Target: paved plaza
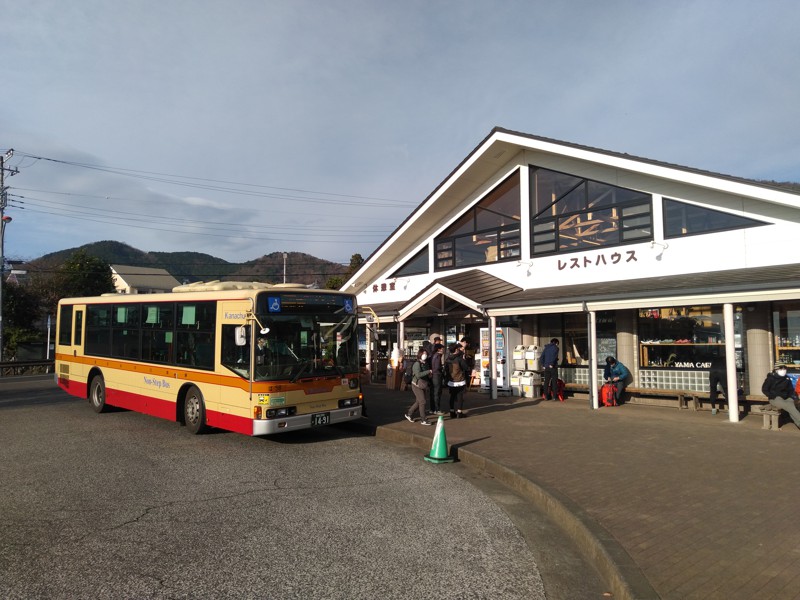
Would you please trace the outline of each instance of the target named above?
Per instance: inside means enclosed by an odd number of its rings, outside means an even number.
[[[443,419],[448,445],[458,460],[492,475],[523,494],[560,524],[607,580],[615,598],[710,599],[800,599],[800,525],[796,517],[800,494],[796,462],[800,453],[800,431],[788,420],[779,431],[764,430],[759,415],[747,415],[738,423],[729,422],[727,413],[632,405],[591,410],[585,398],[571,397],[565,403],[513,397],[489,398],[488,394],[473,391],[466,395],[467,419]],[[391,390],[384,385],[368,384],[364,389],[370,423],[381,438],[430,450],[435,428],[407,422],[402,415],[412,402],[412,392]]]

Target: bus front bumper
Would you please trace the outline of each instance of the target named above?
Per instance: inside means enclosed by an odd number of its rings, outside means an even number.
[[[288,417],[253,421],[253,436],[265,435],[305,429],[357,420],[361,418],[362,405],[332,410],[321,413],[308,414]]]

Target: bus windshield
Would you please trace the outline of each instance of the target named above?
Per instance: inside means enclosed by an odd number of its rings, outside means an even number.
[[[254,362],[253,381],[297,380],[310,377],[352,374],[358,372],[357,315],[351,296],[325,295],[312,293],[280,293],[271,292],[259,295],[255,315],[265,333],[258,324],[253,331],[256,342],[253,352]]]

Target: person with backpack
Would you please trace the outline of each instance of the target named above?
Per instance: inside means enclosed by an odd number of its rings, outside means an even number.
[[[624,393],[629,375],[629,370],[613,356],[607,356],[605,360],[606,364],[604,368],[604,372],[603,377],[606,384],[611,384],[614,388],[614,403],[620,406],[622,394]]]
[[[466,378],[469,368],[464,358],[462,347],[458,344],[453,344],[450,348],[450,355],[447,360],[445,366],[448,378],[447,385],[449,389],[450,399],[450,418],[462,418],[466,416],[463,412],[464,394],[466,390],[468,383]]]
[[[787,375],[786,365],[780,362],[775,363],[773,371],[767,375],[762,385],[762,392],[768,399],[770,404],[779,409],[785,410],[790,416],[798,429],[800,429],[800,413],[795,405],[795,401],[799,398],[791,380]]]
[[[415,402],[405,414],[405,418],[410,422],[414,422],[413,414],[417,409],[419,412],[421,425],[432,425],[427,421],[426,412],[427,392],[429,385],[429,376],[431,372],[426,363],[428,357],[425,348],[418,350],[417,359],[412,366],[412,375],[411,386],[415,398]]]

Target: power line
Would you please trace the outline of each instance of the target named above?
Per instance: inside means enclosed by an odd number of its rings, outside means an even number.
[[[366,206],[407,207],[413,203],[400,200],[326,192],[230,181],[209,179],[195,177],[121,168],[107,167],[45,157],[19,152],[23,156],[28,158],[88,169],[117,175],[187,187],[236,194],[330,204],[341,204],[343,198],[353,199],[345,204]],[[321,196],[328,196],[332,198],[314,198],[282,194],[278,194],[256,191],[260,189],[265,189]],[[208,184],[231,185],[256,189],[251,191]],[[186,181],[179,181],[165,178],[178,178]],[[372,202],[359,202],[359,200],[368,200]]]
[[[83,198],[90,198],[131,203],[136,202],[141,202],[141,199],[133,200],[116,196],[83,194],[79,194],[71,192],[66,192],[18,187],[14,186],[14,190],[56,195]],[[250,209],[252,213],[263,212],[268,212],[269,215],[280,214],[289,214],[296,215],[298,210],[286,211],[282,211],[278,209],[271,208],[266,210]],[[360,221],[366,220],[384,222],[386,221],[385,217],[377,217],[359,216]],[[343,216],[341,212],[337,211],[332,215],[329,213],[314,213],[319,216]],[[77,206],[94,210],[99,210],[92,206]],[[55,203],[55,201],[41,199],[41,201]],[[18,195],[18,197],[25,198],[25,196]],[[141,213],[128,213],[131,214],[137,214],[141,215]],[[68,204],[63,204],[66,206],[73,206]],[[152,202],[154,200],[144,200]],[[117,211],[108,211],[112,213]]]
[[[89,206],[78,204],[72,204],[17,194],[9,194],[9,196],[30,201],[34,206],[38,203],[57,207],[66,207],[71,212],[94,215],[99,211],[106,213],[109,218],[125,220],[141,220],[142,216],[140,213]],[[245,227],[252,229],[268,231],[273,230],[281,231],[298,229],[304,231],[330,231],[332,227],[328,224],[324,225],[283,225],[279,226],[248,223]],[[208,220],[165,217],[155,217],[170,222],[177,222],[182,225],[186,224],[197,223],[203,226],[208,226]],[[241,229],[242,223],[215,223],[211,226],[217,228],[221,225],[227,225]],[[83,213],[74,209],[84,208],[93,212]],[[120,216],[115,215],[130,215],[132,219]],[[385,233],[389,233],[388,227]]]
[[[191,233],[201,235],[213,235],[227,237],[222,234],[214,234],[203,230],[217,231],[221,230],[235,232],[237,237],[250,237],[241,234],[246,233],[269,235],[274,232],[278,233],[296,231],[305,232],[322,242],[321,233],[333,234],[330,225],[311,226],[307,225],[293,225],[279,226],[233,223],[210,223],[206,220],[186,219],[174,219],[170,217],[162,217],[151,220],[149,226],[127,224],[126,221],[142,221],[141,214],[106,209],[85,207],[72,207],[61,203],[21,196],[16,196],[30,201],[25,209],[35,213],[53,215],[119,226],[170,231],[177,233]],[[368,233],[360,233],[349,231],[336,236],[333,241],[358,237],[373,241],[380,232],[374,230]],[[55,210],[44,210],[36,202],[70,207],[63,210],[57,206]],[[169,227],[169,229],[152,228],[153,221]],[[294,239],[304,239],[301,234]],[[99,211],[112,214],[97,214]],[[77,208],[85,208],[89,210],[77,210]],[[128,217],[117,215],[133,215]]]
[[[152,224],[144,225],[137,225],[93,218],[85,216],[80,216],[64,213],[58,213],[61,217],[78,220],[82,222],[91,222],[109,225],[116,225],[138,229],[145,229],[151,231],[163,231],[178,234],[197,235],[226,238],[230,239],[231,235],[222,233],[218,234],[200,230],[180,230],[168,227],[157,227]],[[269,236],[268,241],[283,241],[288,242],[305,241],[336,242],[354,238],[353,232],[344,231],[339,235],[321,236],[318,232],[309,234],[313,239],[309,240],[300,236],[290,237],[279,237]],[[237,231],[236,239],[242,239],[265,240],[265,234],[259,235],[246,235],[246,233],[258,233]],[[51,215],[54,213],[46,211],[29,208],[25,209],[32,213]],[[368,241],[381,242],[385,237],[377,236],[373,238],[367,237],[372,234],[365,234]]]

